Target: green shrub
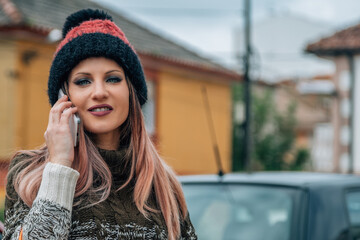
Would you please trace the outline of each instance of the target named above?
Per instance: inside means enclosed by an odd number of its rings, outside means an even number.
[[[287,170],[302,170],[309,159],[310,155],[308,149],[296,149],[295,144],[296,132],[295,134],[296,122],[295,114],[296,112],[296,105],[295,101],[288,104],[288,109],[284,112],[280,113],[275,103],[272,90],[267,89],[261,92],[263,94],[253,94],[252,99],[252,112],[251,131],[252,147],[251,170],[268,170],[272,171]],[[242,147],[244,139],[243,125],[234,122],[233,127],[233,171],[239,171],[244,170],[245,163],[242,158]],[[242,101],[242,85],[236,85],[233,89],[233,102]]]

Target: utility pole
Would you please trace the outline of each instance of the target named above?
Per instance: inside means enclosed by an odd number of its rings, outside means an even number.
[[[244,132],[243,153],[244,167],[247,172],[251,172],[251,155],[252,149],[251,126],[251,81],[249,76],[250,66],[250,58],[251,54],[250,37],[251,34],[250,29],[250,0],[244,0],[244,19],[245,27],[244,25],[245,33],[245,42],[244,40],[245,46],[245,54],[243,59],[244,69],[244,93],[245,113]]]

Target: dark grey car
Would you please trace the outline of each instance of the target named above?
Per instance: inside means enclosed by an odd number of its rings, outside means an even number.
[[[200,239],[213,240],[228,240],[232,239],[241,240],[349,240],[360,239],[360,178],[353,175],[289,172],[265,172],[249,174],[227,174],[222,177],[211,175],[183,176],[179,178],[182,183],[192,221]]]

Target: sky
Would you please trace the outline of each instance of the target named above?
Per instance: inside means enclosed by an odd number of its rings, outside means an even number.
[[[195,0],[170,1],[166,0],[93,0],[119,11],[131,19],[141,23],[150,29],[158,33],[199,53],[204,56],[228,66],[233,67],[239,62],[234,52],[236,44],[235,33],[241,31],[243,24],[244,0],[237,1],[233,0]],[[348,26],[360,23],[360,1],[355,0],[251,0],[251,20],[253,26],[262,22],[266,22],[268,18],[281,15],[290,15],[295,16],[327,26],[329,30],[329,34],[337,30],[340,30]]]

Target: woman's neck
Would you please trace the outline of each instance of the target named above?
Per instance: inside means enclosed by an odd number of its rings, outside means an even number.
[[[119,137],[120,137],[118,132],[111,132],[109,133],[97,134],[93,136],[96,146],[102,149],[109,150],[117,150],[119,145]]]

